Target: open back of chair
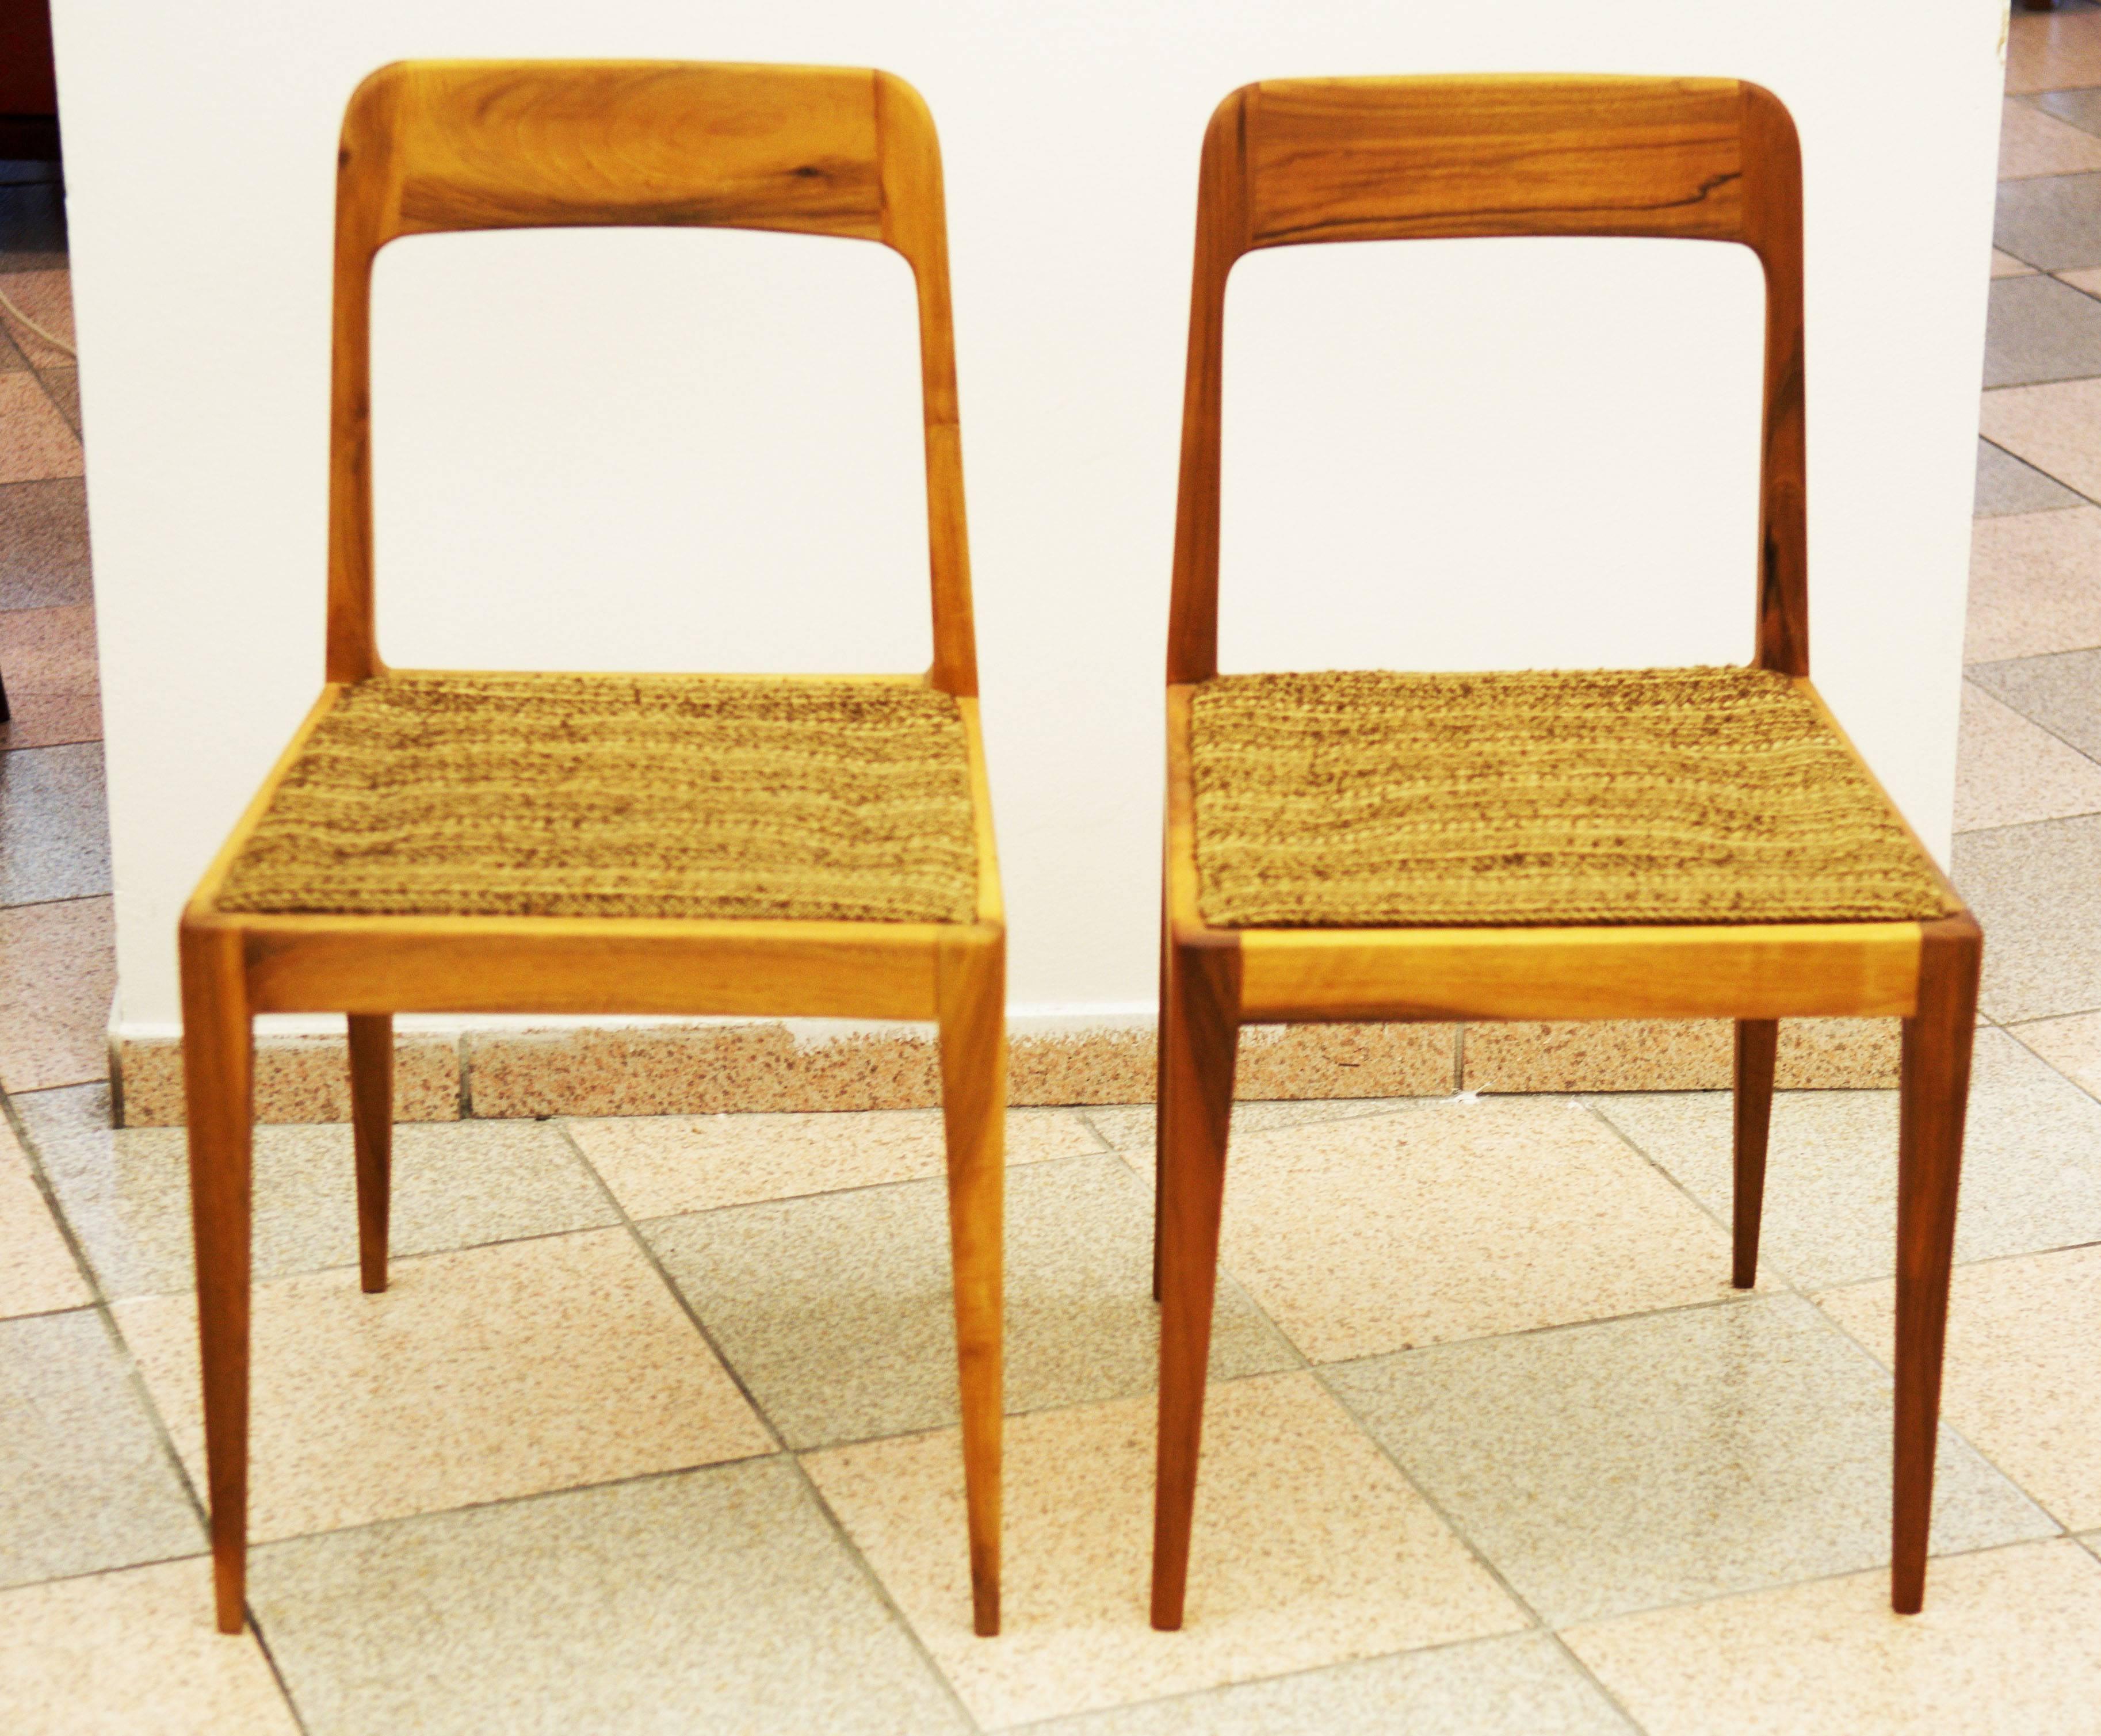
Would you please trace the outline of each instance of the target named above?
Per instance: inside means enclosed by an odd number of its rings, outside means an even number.
[[[1756,663],[1794,676],[1807,674],[1799,149],[1790,117],[1769,91],[1732,80],[1548,76],[1300,80],[1252,84],[1230,95],[1214,113],[1205,142],[1201,174],[1169,654],[1170,683],[1201,682],[1216,674],[1223,303],[1231,266],[1253,249],[1320,242],[1412,238],[1532,236],[1670,236],[1740,242],[1754,249],[1765,268],[1767,297]]]
[[[931,119],[916,91],[890,74],[860,69],[621,61],[401,62],[375,71],[355,91],[346,111],[338,164],[333,339],[328,679],[356,682],[379,671],[374,607],[369,413],[369,293],[373,255],[397,236],[514,227],[700,225],[781,231],[878,241],[904,255],[914,272],[919,315],[934,629],[933,684],[957,696],[976,693],[940,161]]]

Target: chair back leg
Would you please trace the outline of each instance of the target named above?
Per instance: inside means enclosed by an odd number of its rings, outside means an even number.
[[[1159,1152],[1161,1323],[1152,1621],[1156,1629],[1176,1630],[1183,1623],[1214,1298],[1223,1185],[1240,1023],[1240,956],[1237,948],[1170,946],[1166,948],[1166,991],[1161,1011]]]
[[[387,1287],[394,1058],[391,1014],[351,1015],[347,1018],[361,1287],[368,1293],[383,1292]]]
[[[241,935],[234,931],[184,928],[180,937],[188,1120],[210,1526],[218,1627],[223,1633],[239,1633],[244,1627],[248,1448],[253,1040]]]
[[[1922,1609],[1929,1542],[1945,1326],[1981,953],[1981,934],[1967,915],[1924,925],[1918,1009],[1903,1028],[1899,1168],[1892,1605],[1899,1614]]]
[[[944,942],[940,961],[939,1022],[962,1433],[975,1632],[994,1636],[1000,1627],[1001,1488],[1003,1417],[1002,1278],[1005,1161],[1003,1143],[1006,1085],[1003,937]]]
[[[1732,1283],[1736,1288],[1749,1289],[1755,1286],[1776,1054],[1777,1020],[1741,1020],[1736,1023],[1734,1071],[1734,1181]]]

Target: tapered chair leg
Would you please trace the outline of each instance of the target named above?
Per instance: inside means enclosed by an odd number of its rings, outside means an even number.
[[[239,932],[184,927],[180,938],[187,1104],[209,1502],[218,1626],[222,1632],[239,1633],[244,1623],[247,1491],[251,1190],[252,1029]]]
[[[1922,1606],[1928,1549],[1948,1300],[1981,953],[1981,934],[1967,915],[1925,924],[1918,1011],[1904,1024],[1900,1099],[1897,1270],[1892,1605],[1898,1613],[1916,1613]]]
[[[394,1062],[391,1014],[350,1015],[348,1020],[350,1067],[362,1289],[371,1293],[383,1292],[387,1286]]]
[[[1003,1301],[1004,1120],[1007,1089],[1003,939],[988,943],[945,943],[940,957],[939,1017],[958,1351],[975,1630],[983,1637],[999,1632],[1003,1405]]]
[[[1162,1295],[1152,1620],[1156,1629],[1173,1630],[1183,1625],[1214,1296],[1223,1185],[1239,1027],[1240,956],[1237,948],[1172,946],[1170,949],[1160,1040],[1161,1217],[1159,1226]]]
[[[1734,1076],[1734,1192],[1732,1283],[1746,1290],[1755,1286],[1776,1065],[1778,1023],[1773,1020],[1739,1020],[1736,1027]]]
[[[1168,1113],[1168,1082],[1165,1057],[1170,964],[1169,950],[1171,930],[1169,917],[1164,908],[1161,919],[1156,1029],[1155,1170],[1156,1191],[1152,1241],[1152,1298],[1157,1304],[1161,1301],[1161,1226],[1165,1215],[1165,1145]]]

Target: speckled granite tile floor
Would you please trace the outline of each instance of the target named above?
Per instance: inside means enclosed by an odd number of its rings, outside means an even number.
[[[0,887],[0,1699],[9,1736],[591,1729],[1504,1736],[2101,1729],[2101,7],[2014,17],[1991,381],[1984,397],[1956,865],[1991,934],[1954,1292],[1934,1568],[1924,1615],[1891,1616],[1886,1584],[1895,1093],[1791,1089],[1776,1104],[1760,1292],[1728,1290],[1729,1102],[1714,1089],[1608,1090],[1632,1065],[1689,1089],[1726,1077],[1726,1043],[1697,1027],[1513,1027],[1458,1048],[1443,1029],[1376,1057],[1382,1089],[1533,1093],[1240,1104],[1188,1628],[1160,1636],[1145,1621],[1157,1316],[1147,1293],[1152,1124],[1148,1106],[1017,1110],[1011,1120],[1006,1627],[994,1641],[970,1633],[938,1115],[925,1111],[640,1116],[601,1091],[596,1118],[461,1119],[458,1045],[404,1053],[390,1292],[360,1295],[339,1058],[321,1039],[275,1039],[263,1067],[288,1120],[257,1136],[255,1465],[249,1632],[213,1633],[202,1522],[183,1133],[173,1049],[141,1057],[135,1125],[113,1132],[101,1046],[109,952],[77,395],[66,357],[0,330],[0,413],[33,412],[0,442],[0,657],[29,703],[4,753],[0,828],[36,827]],[[0,188],[0,274],[51,320],[66,316],[63,222],[48,190]],[[1798,1032],[1788,1079],[1886,1063],[1886,1030]]]

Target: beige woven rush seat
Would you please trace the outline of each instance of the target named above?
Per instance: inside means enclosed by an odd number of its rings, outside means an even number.
[[[347,1015],[361,1286],[387,1288],[395,1015],[406,1014],[905,1020],[938,1024],[972,1622],[984,1634],[999,1629],[1006,1068],[1004,924],[980,727],[940,155],[926,104],[900,79],[872,69],[599,60],[403,62],[372,73],[350,98],[340,140],[335,219],[325,678],[318,701],[200,882],[180,922],[185,1074],[211,1540],[219,1627],[237,1633],[245,1623],[254,1016],[281,1013]],[[907,261],[917,294],[933,660],[923,675],[803,677],[391,670],[379,655],[372,527],[369,296],[375,254],[401,236],[494,228],[705,224],[883,245]],[[702,570],[700,583],[763,585],[767,574]],[[809,477],[782,499],[814,500]]]
[[[1344,1022],[1729,1018],[1736,1026],[1733,1283],[1754,1284],[1779,1026],[1784,1017],[1901,1018],[1904,1036],[1899,1164],[1891,1601],[1915,1611],[1924,1597],[1944,1321],[1982,935],[1816,696],[1809,679],[1800,160],[1792,120],[1770,92],[1732,80],[1583,77],[1289,79],[1244,86],[1220,104],[1205,139],[1200,180],[1167,666],[1166,829],[1162,895],[1156,1293],[1162,1304],[1152,1621],[1174,1629],[1184,1617],[1239,1031],[1244,1024]],[[1473,674],[1370,673],[1221,674],[1218,617],[1225,291],[1235,262],[1258,248],[1361,241],[1564,235],[1648,236],[1748,246],[1766,282],[1763,408],[1750,667]],[[1403,510],[1378,520],[1399,570],[1416,564]]]
[[[1956,908],[1907,830],[1810,696],[1776,671],[1733,668],[1463,674],[1342,672],[1214,677],[1196,687],[1190,719],[1196,851],[1203,918],[1219,928],[1912,920],[1942,916]]]
[[[544,674],[406,674],[381,675],[347,689],[306,740],[228,873],[218,908],[235,912],[385,915],[784,919],[967,923],[975,909],[976,872],[966,731],[954,696],[905,682]]]

